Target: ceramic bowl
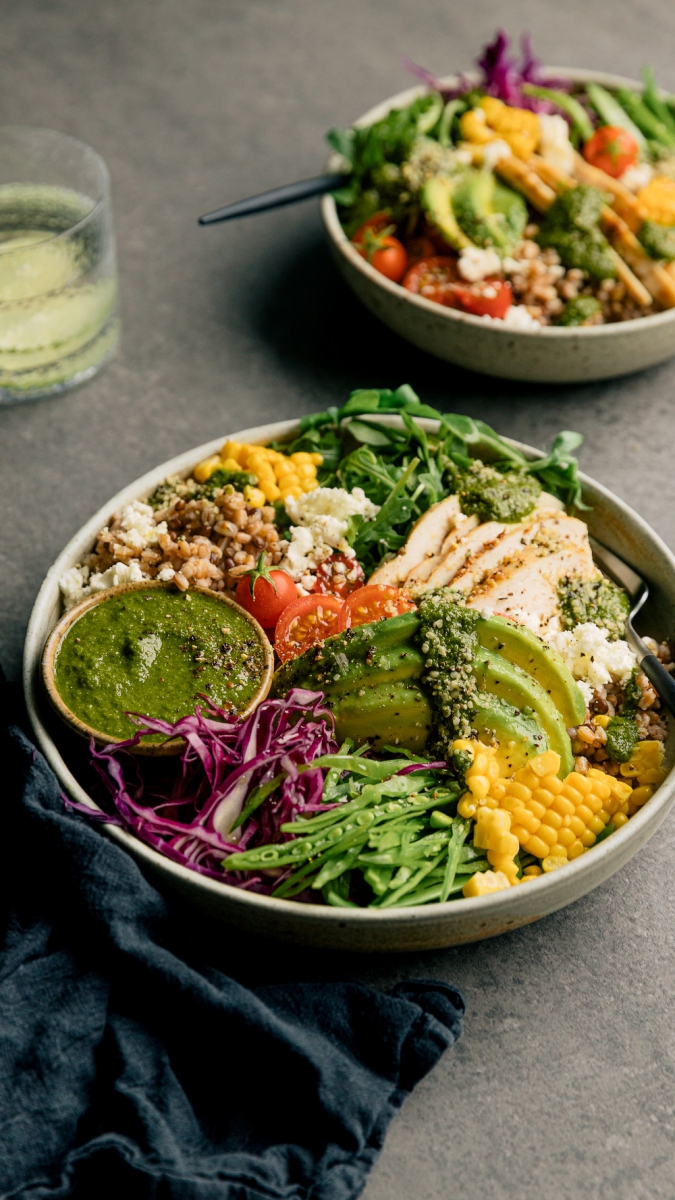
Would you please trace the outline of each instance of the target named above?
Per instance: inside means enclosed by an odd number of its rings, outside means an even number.
[[[393,330],[418,347],[446,361],[488,375],[524,381],[562,383],[589,381],[619,376],[658,364],[675,354],[675,309],[632,321],[589,327],[547,327],[536,330],[520,330],[444,307],[406,290],[381,275],[358,253],[344,233],[333,198],[329,194],[322,199],[322,215],[332,255],[343,278],[369,310]],[[557,67],[545,70],[581,83],[594,81],[612,89],[623,85],[642,92],[642,85],[632,80],[609,74]],[[364,114],[355,124],[365,127],[384,117],[393,108],[407,105],[426,90],[421,85],[397,94]],[[455,77],[442,81],[450,86],[457,82]],[[328,169],[337,169],[338,163],[332,159]]]
[[[675,799],[675,739],[671,732],[665,760],[670,773],[652,798],[625,826],[561,870],[539,877],[526,885],[489,896],[389,911],[366,909],[347,910],[274,899],[242,891],[196,873],[172,861],[119,827],[104,825],[103,833],[128,851],[155,885],[243,932],[326,948],[364,952],[418,950],[448,946],[492,936],[534,921],[582,897],[617,871],[645,844],[666,817]],[[60,615],[59,577],[92,549],[97,532],[123,504],[146,497],[167,475],[187,475],[196,463],[219,450],[222,437],[163,464],[123,490],[90,519],[70,541],[47,574],[35,602],[27,633],[24,657],[24,685],[28,711],[38,745],[66,791],[76,800],[95,809],[95,804],[67,762],[66,750],[57,730],[52,730],[41,699],[40,670],[43,648]],[[650,597],[640,628],[661,640],[673,634],[675,608],[675,557],[641,517],[604,487],[582,475],[585,500],[593,507],[586,515],[591,534],[631,564],[650,583]],[[235,441],[262,444],[274,438],[290,438],[298,432],[298,422],[286,421],[230,434]],[[419,422],[430,432],[437,430],[437,422],[423,419]],[[540,457],[533,449],[515,443],[529,457]],[[388,423],[401,427],[400,418],[384,418]]]
[[[123,740],[100,731],[84,722],[66,705],[57,688],[54,676],[55,662],[61,642],[73,625],[84,613],[106,601],[110,596],[132,591],[165,590],[177,590],[171,582],[147,581],[124,584],[89,596],[70,609],[62,616],[47,639],[41,659],[41,670],[42,682],[49,701],[62,720],[79,735],[88,739],[93,738],[97,746],[116,744]],[[209,589],[194,589],[207,592],[209,597],[238,612],[251,626],[264,652],[265,666],[260,686],[245,709],[240,713],[242,717],[248,716],[267,695],[270,689],[274,668],[274,654],[269,639],[255,618],[232,599]],[[183,738],[174,738],[160,742],[142,742],[129,748],[132,753],[148,757],[163,757],[181,754],[185,743]]]

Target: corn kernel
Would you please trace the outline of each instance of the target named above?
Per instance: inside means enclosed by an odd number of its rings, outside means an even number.
[[[200,483],[206,482],[217,468],[221,467],[221,461],[219,455],[215,455],[201,461],[193,470],[193,475],[196,481]]]
[[[464,886],[462,890],[464,897],[468,898],[480,896],[511,887],[509,880],[503,872],[485,871],[487,872],[476,872]]]
[[[236,459],[232,457],[228,457],[223,460],[221,464],[222,468],[226,470],[239,472],[241,469],[241,465]]]
[[[596,835],[589,830],[586,830],[586,832],[580,835],[579,839],[584,847],[589,848],[595,843],[596,839]]]
[[[273,503],[280,498],[281,493],[275,482],[262,481],[260,489],[263,493],[268,503]]]
[[[641,786],[633,790],[630,799],[631,803],[636,807],[640,807],[648,801],[653,795],[653,788],[649,785]]]
[[[524,802],[530,800],[531,796],[531,789],[519,782],[512,781],[506,784],[508,794]]]
[[[231,440],[227,440],[221,449],[221,459],[231,458],[235,460],[239,467],[239,453],[241,449],[241,444]]]
[[[529,812],[533,814],[537,819],[541,820],[546,812],[547,810],[546,806],[533,799],[528,802],[526,806]]]
[[[566,863],[566,859],[558,856],[547,856],[542,861],[542,870],[547,873],[558,869]]]
[[[490,793],[491,797],[495,798],[500,803],[506,795],[506,786],[500,781],[496,781],[491,784]]]
[[[301,484],[302,492],[306,494],[311,492],[317,489],[320,485],[316,479],[308,480],[310,479],[302,479]]]
[[[618,812],[613,816],[612,820],[615,830],[623,827],[628,821],[628,816],[624,813]]]
[[[483,799],[488,795],[490,788],[490,781],[484,776],[480,775],[476,775],[466,779],[467,784],[473,796],[479,800]]]
[[[549,847],[548,843],[538,836],[534,834],[524,845],[524,849],[536,857],[541,859],[547,855],[549,851]]]
[[[584,799],[584,805],[591,810],[592,814],[597,814],[602,807],[602,801],[595,794],[589,794]]]
[[[317,474],[317,469],[312,463],[301,463],[296,468],[298,476],[301,478],[316,478]]]
[[[581,841],[578,839],[567,849],[568,860],[571,861],[580,856],[585,852],[585,848]]]
[[[555,775],[549,774],[541,778],[541,786],[554,795],[559,795],[563,789],[563,782]]]
[[[575,810],[575,806],[571,800],[567,799],[564,796],[560,795],[552,799],[553,800],[550,807],[562,817],[570,817],[574,815]]]
[[[323,463],[324,459],[323,455],[317,452],[313,452],[309,456],[313,464],[318,467]]]
[[[459,802],[457,808],[458,814],[466,819],[473,818],[477,812],[478,806],[477,802],[467,793]]]
[[[558,831],[558,843],[567,849],[576,841],[575,835],[570,828],[563,828]]]
[[[583,796],[590,794],[593,789],[593,783],[584,776],[576,772],[572,772],[566,777],[565,784],[574,788]]]
[[[555,857],[567,860],[567,848],[559,842],[558,842],[551,847],[549,857]]]
[[[593,715],[593,723],[598,726],[604,729],[608,727],[610,719],[609,715],[599,714]],[[596,776],[603,773],[596,770],[595,773]]]
[[[602,832],[605,826],[605,822],[598,816],[593,816],[586,826],[596,835]]]
[[[532,835],[538,830],[540,823],[540,819],[538,818],[526,808],[520,808],[514,815],[513,820],[527,831],[528,835]]]
[[[529,763],[528,765],[516,771],[513,777],[516,782],[523,785],[531,790],[539,786],[539,778],[530,768]]]
[[[518,868],[512,857],[508,855],[501,855],[493,851],[489,851],[487,856],[490,863],[495,869],[496,872],[502,872],[513,886],[517,879]]]
[[[557,813],[550,809],[549,809],[542,818],[541,821],[542,826],[546,825],[556,831],[561,828],[564,819]]]
[[[523,869],[523,876],[526,877],[532,877],[532,878],[540,876],[542,873],[542,868],[534,864],[527,867]]]
[[[285,483],[280,489],[280,495],[281,499],[285,500],[289,498],[299,499],[302,494],[302,490],[299,485],[294,485],[286,486]]]
[[[548,775],[552,775],[556,777],[561,765],[560,755],[550,749],[542,754],[531,760],[529,765],[536,775],[542,778]]]
[[[312,464],[312,458],[310,453],[306,452],[295,452],[290,455],[290,461],[298,465],[307,463],[308,464]]]
[[[267,502],[266,496],[262,490],[256,487],[250,486],[246,486],[243,493],[246,502],[250,507],[259,508],[264,507]]]
[[[569,827],[578,838],[586,831],[586,825],[582,818],[577,815],[570,817]]]
[[[543,824],[543,821],[539,828],[537,836],[547,844],[547,848],[555,844],[557,840],[556,832],[548,826]]]
[[[639,773],[637,777],[640,785],[651,784],[660,785],[665,778],[667,773],[665,769],[661,767],[653,767]]]
[[[277,480],[281,479],[288,474],[295,474],[295,466],[287,459],[283,458],[272,463]]]

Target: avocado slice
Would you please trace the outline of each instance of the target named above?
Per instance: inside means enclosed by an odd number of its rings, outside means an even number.
[[[497,184],[494,174],[489,171],[468,169],[458,180],[452,194],[454,216],[460,229],[478,246],[491,246],[502,255],[512,253],[521,237],[527,222],[527,209],[522,197],[502,185]]]
[[[573,677],[556,651],[546,645],[530,630],[503,617],[492,616],[478,620],[476,631],[480,645],[516,665],[537,681],[551,698],[562,717],[566,727],[575,726],[583,722],[586,710],[585,700]]]
[[[452,247],[459,251],[474,244],[459,226],[453,210],[453,192],[457,181],[443,176],[436,176],[427,181],[421,192],[421,203],[427,217],[431,223]]]
[[[510,775],[524,766],[532,758],[549,749],[549,742],[535,713],[528,709],[519,710],[504,700],[486,693],[481,693],[478,708],[472,723],[481,741],[486,744],[492,744],[497,739],[499,746],[496,757],[503,775]]]
[[[323,691],[327,695],[342,695],[363,687],[371,687],[383,682],[387,684],[421,676],[424,665],[424,657],[414,644],[413,637],[419,627],[419,618],[416,612],[412,611],[377,623],[359,626],[329,638],[322,644],[311,649],[282,665],[275,674],[273,682],[273,696],[283,696],[291,687],[300,687]]]
[[[432,722],[432,713],[428,699],[414,682],[396,681],[353,689],[349,693],[329,698],[336,724],[336,735],[340,743],[350,737],[358,746],[367,741],[376,751],[386,744],[396,744],[415,753],[423,753]]]
[[[521,713],[525,710],[532,710],[539,721],[552,749],[560,755],[561,763],[559,774],[562,779],[574,769],[574,759],[564,720],[550,696],[538,682],[515,664],[509,662],[500,654],[481,648],[473,662],[472,669],[480,691],[487,692],[511,704]]]

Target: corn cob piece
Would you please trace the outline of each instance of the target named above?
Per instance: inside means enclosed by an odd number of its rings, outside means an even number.
[[[542,181],[538,174],[525,163],[513,155],[499,160],[494,167],[495,173],[508,184],[523,195],[537,211],[544,213],[551,207],[556,195],[554,189]]]

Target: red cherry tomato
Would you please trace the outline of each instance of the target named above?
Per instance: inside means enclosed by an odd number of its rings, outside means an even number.
[[[421,259],[408,269],[402,282],[404,289],[437,303],[453,306],[452,287],[460,278],[455,257],[434,255]]]
[[[344,603],[339,620],[339,631],[359,625],[365,624],[400,615],[405,612],[413,610],[417,607],[402,590],[392,586],[371,584],[359,589],[348,596]]]
[[[453,285],[452,294],[454,302],[451,306],[477,316],[482,316],[486,315],[495,318],[503,318],[512,302],[512,288],[508,282],[488,278],[474,283],[462,285]]]
[[[362,247],[369,231],[372,234],[381,234],[385,228],[390,227],[395,228],[391,215],[385,211],[381,211],[370,217],[357,231],[352,238],[353,244],[358,248]]]
[[[338,631],[339,616],[345,602],[336,596],[330,595],[311,594],[297,599],[285,609],[277,623],[274,646],[279,659],[284,662],[302,653]]]
[[[316,572],[316,583],[313,589],[314,593],[331,594],[343,598],[363,585],[365,578],[364,571],[357,559],[336,553],[319,565]]]
[[[408,263],[405,248],[399,240],[392,236],[396,228],[385,213],[377,213],[357,231],[352,240],[359,253],[380,273],[394,282],[399,282],[405,273]]]
[[[633,136],[621,127],[608,125],[600,127],[584,145],[583,156],[589,163],[615,178],[620,177],[626,169],[636,164],[639,158],[639,147]]]
[[[297,588],[287,571],[274,569],[270,573],[265,566],[263,553],[256,568],[242,576],[238,583],[235,595],[236,601],[260,623],[264,629],[273,629],[283,611],[297,598]]]

